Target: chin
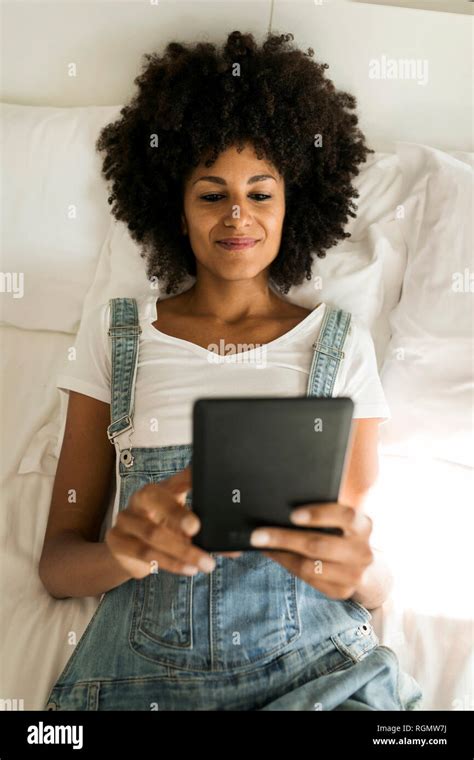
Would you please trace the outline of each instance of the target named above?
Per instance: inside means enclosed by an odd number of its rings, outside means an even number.
[[[213,259],[211,266],[206,267],[217,276],[230,280],[241,279],[250,279],[257,276],[270,265],[271,261],[263,261],[249,260],[245,261],[237,256],[224,260],[221,258],[217,261]]]
[[[247,269],[241,269],[240,271],[237,269],[231,272],[227,271],[214,271],[214,275],[225,281],[233,282],[231,281],[249,280],[253,279],[261,273],[262,269],[251,270]]]

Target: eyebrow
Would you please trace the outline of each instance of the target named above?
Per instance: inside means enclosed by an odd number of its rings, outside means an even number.
[[[227,184],[224,178],[216,176],[211,175],[207,175],[199,178],[193,182],[193,185],[200,181],[207,181],[215,183],[221,185],[225,185]],[[258,174],[260,175],[255,175],[249,178],[247,184],[253,183],[267,179],[272,179],[276,182],[277,180],[272,175],[266,174]]]

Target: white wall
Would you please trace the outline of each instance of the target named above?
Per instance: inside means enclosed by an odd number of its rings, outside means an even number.
[[[294,33],[296,43],[302,47],[314,47],[317,58],[330,64],[328,72],[338,87],[354,92],[358,100],[361,127],[375,150],[392,150],[394,139],[422,142],[447,150],[473,150],[472,129],[472,39],[474,19],[465,15],[368,4],[351,0],[223,0],[206,1],[155,0],[74,2],[68,0],[24,2],[18,1],[1,3],[2,21],[1,100],[9,103],[66,106],[124,103],[134,91],[133,79],[139,73],[143,53],[158,50],[170,39],[192,40],[197,38],[220,41],[232,30],[252,31],[261,40],[268,30]],[[428,65],[428,80],[425,85],[408,79],[373,80],[369,76],[369,61],[387,59],[411,59]],[[67,66],[73,61],[77,67],[77,77],[69,77]]]
[[[458,14],[360,3],[349,0],[336,0],[319,5],[310,0],[276,0],[271,27],[282,31],[293,31],[300,47],[313,46],[316,56],[330,65],[327,72],[341,88],[349,90],[357,96],[362,127],[376,150],[392,150],[394,139],[421,142],[446,150],[473,150],[472,117],[472,43],[474,27],[474,17]],[[387,59],[413,59],[427,62],[428,80],[426,85],[418,84],[416,80],[369,79],[369,60],[381,60],[383,55]]]

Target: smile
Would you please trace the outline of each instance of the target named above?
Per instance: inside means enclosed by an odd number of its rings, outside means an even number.
[[[259,241],[255,239],[251,238],[242,238],[240,239],[233,239],[223,240],[217,241],[217,244],[226,250],[242,250],[253,247]]]

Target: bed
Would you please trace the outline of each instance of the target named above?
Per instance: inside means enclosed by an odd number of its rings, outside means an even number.
[[[473,154],[400,141],[392,153],[374,153],[354,181],[359,191],[358,216],[346,226],[351,235],[314,264],[314,279],[290,291],[287,298],[310,309],[321,300],[348,310],[370,327],[392,419],[380,427],[380,474],[367,503],[374,520],[374,543],[388,554],[396,583],[389,599],[372,614],[379,641],[397,651],[402,667],[415,677],[423,688],[425,710],[473,710],[473,661],[471,563],[473,469],[472,410],[472,269],[470,243]],[[99,602],[99,598],[55,600],[43,588],[37,572],[65,420],[68,394],[56,388],[56,378],[62,371],[85,310],[114,296],[138,296],[149,286],[137,247],[122,224],[110,218],[106,189],[92,145],[100,127],[118,115],[120,107],[49,108],[3,104],[1,108],[4,143],[5,220],[1,338],[3,365],[2,421],[3,425],[1,550],[1,709],[40,710]],[[103,533],[114,519],[116,489],[112,487]]]

